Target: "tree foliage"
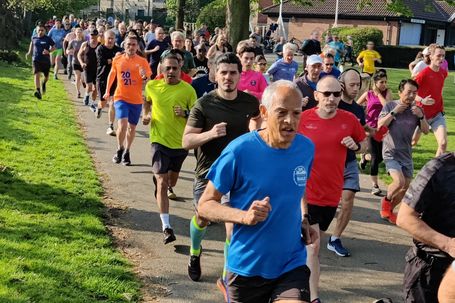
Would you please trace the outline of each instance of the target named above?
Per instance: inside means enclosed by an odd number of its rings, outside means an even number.
[[[216,27],[220,27],[221,28],[225,26],[226,22],[226,4],[225,0],[216,0],[203,7],[196,21],[197,25],[204,23],[208,26],[208,28],[212,30]]]
[[[48,11],[53,15],[62,15],[70,13],[77,13],[81,10],[89,6],[98,4],[98,0],[32,0],[34,1],[26,0],[6,0],[9,7],[21,8],[25,11],[33,11],[44,10]]]
[[[183,10],[184,10],[185,22],[195,22],[198,16],[201,11],[201,8],[214,1],[215,0],[186,0]],[[166,6],[168,14],[168,17],[175,19],[177,15],[178,9],[178,0],[166,0]]]

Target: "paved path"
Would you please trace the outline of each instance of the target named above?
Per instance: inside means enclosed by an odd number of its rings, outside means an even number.
[[[222,297],[216,288],[215,281],[222,271],[223,257],[224,229],[221,224],[211,225],[203,245],[205,250],[202,258],[203,280],[197,283],[190,281],[187,275],[187,267],[189,247],[189,219],[193,216],[192,200],[192,184],[195,159],[192,153],[185,162],[175,191],[181,201],[171,201],[171,221],[178,240],[166,246],[162,244],[161,226],[153,191],[150,152],[147,127],[139,125],[136,138],[131,153],[133,165],[129,167],[113,164],[111,159],[116,148],[115,137],[110,137],[105,134],[107,126],[107,111],[103,112],[101,119],[96,119],[88,107],[82,106],[82,99],[76,99],[74,86],[68,81],[64,80],[69,96],[74,102],[75,108],[86,137],[87,144],[106,189],[105,200],[110,208],[108,213],[110,226],[119,247],[135,264],[137,272],[144,282],[145,302],[222,302]],[[361,177],[362,192],[357,195],[353,217],[344,235],[343,242],[351,251],[352,258],[339,258],[325,249],[326,237],[322,240],[321,264],[321,299],[325,302],[370,302],[381,297],[390,297],[396,302],[400,301],[404,254],[411,243],[410,239],[403,231],[380,220],[377,212],[379,199],[369,194],[370,184],[366,175]]]

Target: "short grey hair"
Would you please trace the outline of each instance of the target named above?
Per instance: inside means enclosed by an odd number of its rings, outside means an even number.
[[[265,89],[262,96],[262,104],[267,108],[265,109],[270,110],[278,88],[281,87],[286,87],[293,90],[299,95],[300,101],[302,100],[303,96],[300,90],[296,84],[290,81],[286,80],[279,80],[275,82],[274,82]]]
[[[283,49],[283,53],[289,51],[287,50],[295,52],[296,51],[296,47],[293,43],[289,43],[289,42],[285,44],[284,43]]]
[[[185,40],[185,36],[184,33],[183,33],[180,31],[175,31],[171,33],[171,41],[173,41],[177,38],[182,38],[180,39]]]

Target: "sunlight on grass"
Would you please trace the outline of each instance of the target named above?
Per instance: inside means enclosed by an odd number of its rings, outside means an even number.
[[[0,135],[0,225],[0,302],[131,302],[139,299],[139,285],[127,260],[114,250],[110,239],[100,218],[103,206],[100,200],[102,189],[87,149],[75,120],[75,113],[61,82],[51,80],[42,101],[37,101],[33,96],[33,80],[29,69],[17,68],[0,63],[0,99],[2,106],[0,121],[2,128]]]

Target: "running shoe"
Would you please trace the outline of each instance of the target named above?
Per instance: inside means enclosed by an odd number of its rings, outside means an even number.
[[[381,206],[380,215],[382,219],[387,220],[392,224],[396,224],[397,215],[393,213],[392,207],[392,203],[385,198],[387,197],[383,197],[381,201]]]
[[[91,102],[90,106],[90,110],[94,112],[95,114],[97,110],[97,107],[95,103],[93,102]]]
[[[362,171],[365,170],[367,163],[367,159],[366,161],[365,156],[363,153],[361,156],[361,160],[359,162],[359,167]]]
[[[170,243],[176,240],[176,238],[175,236],[172,228],[165,228],[163,232],[164,236],[164,237],[163,241],[165,245],[166,244]]]
[[[89,95],[85,95],[84,98],[83,103],[84,101],[84,105],[88,106],[89,105],[89,101],[90,97]]]
[[[58,77],[56,73],[54,73],[54,79],[57,80],[58,80]]]
[[[46,81],[43,81],[42,84],[42,93],[45,94],[46,92]]]
[[[330,236],[328,241],[327,248],[327,249],[334,252],[339,256],[344,257],[348,257],[350,256],[350,252],[343,246],[341,240],[339,239],[337,239],[333,241],[332,242]]]
[[[102,109],[101,108],[97,108],[96,111],[96,118],[99,119],[101,117],[102,113]]]
[[[374,185],[373,186],[371,192],[371,194],[378,196],[380,196],[382,192],[378,185],[376,184]]]
[[[177,198],[177,195],[173,192],[173,188],[169,187],[167,192],[168,198],[173,200]]]
[[[197,256],[191,255],[189,260],[188,269],[188,274],[189,278],[193,281],[199,281],[201,277],[201,269],[200,260],[202,253],[202,247],[201,247],[199,256]]]
[[[317,298],[313,300],[312,299],[311,303],[322,303],[322,301],[318,298]]]
[[[122,156],[124,151],[123,149],[118,149],[112,159],[113,163],[119,164],[122,160]]]
[[[42,99],[42,95],[41,94],[37,89],[34,94],[35,97],[40,100]]]
[[[129,151],[127,151],[123,153],[122,161],[122,165],[126,166],[130,166],[131,164],[130,155]]]
[[[106,134],[112,136],[116,136],[116,133],[113,127],[111,126],[109,126],[106,131]]]
[[[222,277],[218,278],[216,283],[218,288],[221,292],[222,293],[224,298],[224,302],[228,302],[228,297],[227,288],[223,279],[224,278],[220,278]]]

